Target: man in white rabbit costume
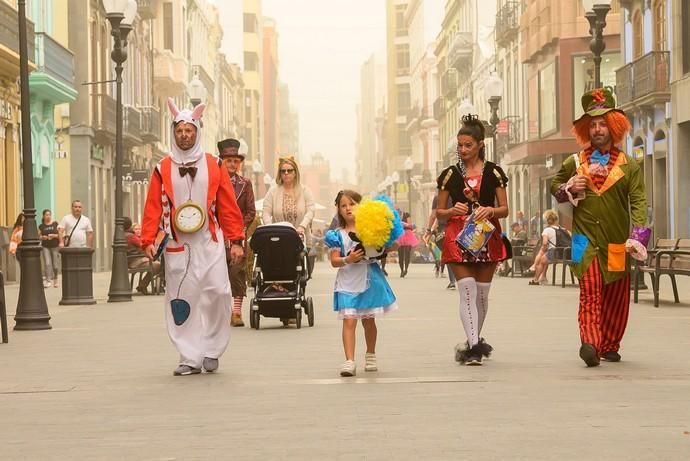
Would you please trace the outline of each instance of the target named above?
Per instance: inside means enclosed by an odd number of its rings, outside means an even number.
[[[179,110],[170,98],[167,104],[172,116],[172,153],[157,164],[151,177],[142,224],[142,246],[147,256],[153,260],[164,247],[166,291],[165,308],[169,336],[180,354],[179,366],[174,372],[175,376],[198,374],[202,368],[208,372],[217,370],[219,357],[223,354],[229,341],[230,329],[229,320],[231,292],[227,270],[226,257],[235,261],[243,256],[243,221],[226,168],[219,164],[218,159],[202,149],[201,118],[205,107],[202,103],[192,110]],[[165,236],[168,244],[161,244],[161,236]]]

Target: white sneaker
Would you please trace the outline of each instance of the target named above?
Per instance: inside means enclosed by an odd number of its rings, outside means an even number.
[[[350,360],[346,360],[341,367],[340,372],[340,376],[344,377],[348,377],[355,376],[356,374],[356,365],[354,361]]]
[[[52,283],[50,281],[46,280],[44,280],[44,284],[43,282],[44,288],[48,288],[52,286]]]
[[[373,353],[366,353],[365,356],[365,372],[373,372],[378,370],[377,365],[376,355]]]

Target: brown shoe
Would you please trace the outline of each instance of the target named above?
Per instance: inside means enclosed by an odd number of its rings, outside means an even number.
[[[236,327],[243,327],[244,323],[242,319],[241,314],[233,313],[232,312],[231,319],[231,326]]]

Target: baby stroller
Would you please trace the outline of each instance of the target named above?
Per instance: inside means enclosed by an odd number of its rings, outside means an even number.
[[[296,328],[301,328],[303,309],[311,328],[314,324],[314,311],[312,298],[304,296],[308,278],[307,257],[304,244],[295,228],[288,224],[271,224],[257,227],[250,241],[250,246],[254,253],[254,268],[252,276],[252,284],[254,295],[250,302],[250,326],[258,330],[261,316],[281,319],[284,325],[288,324],[289,319],[294,318],[296,322]]]

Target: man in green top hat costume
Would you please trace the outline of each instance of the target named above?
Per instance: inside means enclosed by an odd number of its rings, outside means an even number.
[[[578,319],[581,339],[580,357],[590,367],[600,365],[600,359],[613,362],[620,361],[619,347],[627,324],[630,298],[630,257],[641,259],[645,258],[650,229],[646,228],[646,198],[642,174],[638,163],[618,149],[631,126],[624,112],[615,108],[615,100],[609,88],[599,88],[586,93],[582,97],[584,115],[574,122],[573,132],[582,150],[566,159],[552,182],[551,191],[559,203],[571,202],[573,206],[572,258],[575,263],[573,271],[579,280],[580,296]]]

